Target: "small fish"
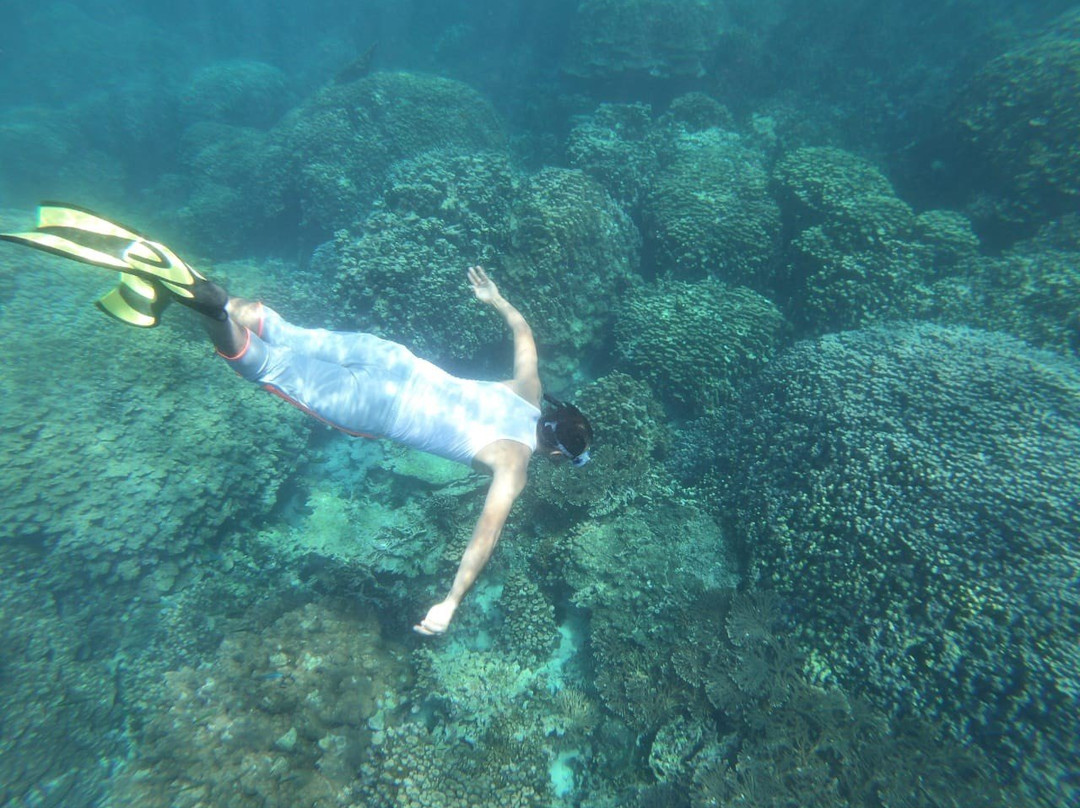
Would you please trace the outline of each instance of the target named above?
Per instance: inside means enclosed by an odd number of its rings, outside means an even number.
[[[365,52],[352,62],[337,73],[334,78],[334,84],[345,84],[357,80],[366,76],[371,72],[371,68],[378,42],[377,40],[369,46]]]

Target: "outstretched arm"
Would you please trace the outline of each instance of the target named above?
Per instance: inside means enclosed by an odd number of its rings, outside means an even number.
[[[477,299],[490,305],[503,316],[514,337],[514,385],[519,395],[539,406],[541,387],[538,375],[538,361],[536,344],[530,327],[521,313],[501,295],[482,267],[475,266],[468,269],[468,277]]]
[[[511,508],[524,486],[525,474],[523,469],[496,471],[488,492],[483,510],[464,553],[450,591],[443,601],[431,607],[423,621],[414,628],[419,634],[432,635],[445,632],[458,606],[483,569],[500,537]]]

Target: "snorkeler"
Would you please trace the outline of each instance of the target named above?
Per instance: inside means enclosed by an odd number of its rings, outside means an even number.
[[[171,299],[198,312],[219,355],[239,374],[347,434],[382,437],[471,466],[492,476],[486,499],[447,596],[432,607],[414,629],[424,635],[441,634],[494,551],[512,506],[526,485],[528,462],[534,452],[568,460],[577,468],[588,462],[592,427],[576,407],[542,394],[535,341],[528,323],[478,265],[468,269],[468,279],[476,298],[501,314],[514,336],[514,377],[504,383],[460,379],[415,356],[402,345],[368,334],[298,328],[261,303],[235,298],[182,261],[169,248],[83,209],[45,202],[39,207],[37,228],[30,232],[0,235],[3,239],[123,273],[118,287],[96,302],[100,310],[129,325],[154,327]]]

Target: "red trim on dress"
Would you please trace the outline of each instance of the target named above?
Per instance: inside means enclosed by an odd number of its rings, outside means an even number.
[[[249,348],[251,341],[251,331],[246,327],[244,327],[246,338],[244,344],[239,352],[234,356],[227,355],[219,349],[215,351],[223,358],[228,361],[234,361],[242,358]]]
[[[308,408],[296,400],[287,395],[279,389],[269,384],[264,384],[263,389],[272,394],[278,397],[316,419],[329,426],[351,436],[373,439],[378,439],[378,436],[366,433],[352,431],[332,422],[319,414]]]

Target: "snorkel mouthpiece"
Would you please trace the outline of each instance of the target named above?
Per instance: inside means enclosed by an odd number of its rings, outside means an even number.
[[[575,457],[570,458],[572,465],[578,468],[585,466],[590,460],[590,454],[588,449],[587,449]]]

